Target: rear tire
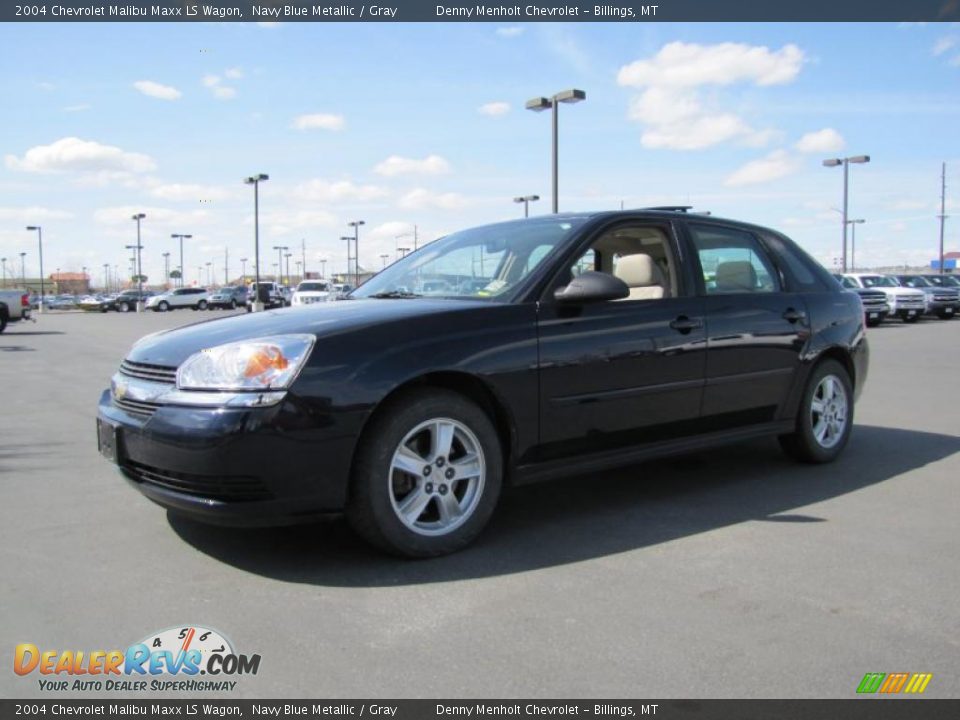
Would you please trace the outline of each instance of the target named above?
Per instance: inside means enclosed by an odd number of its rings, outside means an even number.
[[[465,397],[447,390],[432,389],[410,392],[390,402],[364,432],[353,469],[347,517],[354,530],[370,543],[390,553],[411,558],[435,557],[458,551],[472,542],[486,525],[496,505],[502,484],[503,458],[498,434],[486,413]]]
[[[231,310],[235,310],[237,307],[237,303],[235,299],[231,299],[230,304],[230,306],[229,306]]]
[[[8,323],[8,317],[7,312],[5,308],[0,309],[0,335],[4,332],[7,327]]]
[[[200,300],[197,305],[197,310],[201,310],[202,311],[207,309],[208,305],[207,301],[205,300]]]
[[[846,369],[837,361],[828,359],[820,363],[811,374],[801,400],[797,415],[795,431],[788,435],[783,435],[778,438],[785,453],[802,462],[817,464],[831,462],[839,456],[848,442],[852,427],[854,410],[852,385]]]
[[[130,311],[130,306],[128,302],[122,302],[118,304],[118,311],[121,312],[125,313]]]

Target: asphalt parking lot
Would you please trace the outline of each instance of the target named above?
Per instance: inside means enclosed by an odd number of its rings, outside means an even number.
[[[773,440],[525,488],[508,493],[480,542],[460,554],[432,561],[406,562],[382,556],[354,537],[341,519],[287,529],[249,530],[210,528],[171,516],[133,491],[97,453],[94,422],[97,398],[134,339],[158,329],[229,314],[181,312],[163,314],[44,314],[36,324],[13,325],[0,338],[0,647],[8,659],[0,675],[0,697],[41,697],[36,678],[15,677],[8,662],[15,644],[27,641],[49,649],[120,649],[160,629],[194,623],[222,630],[240,652],[262,655],[259,674],[241,679],[232,697],[851,697],[865,672],[931,672],[927,697],[960,697],[960,491],[960,415],[956,390],[960,321],[925,321],[911,327],[893,322],[868,332],[873,349],[869,381],[856,413],[856,429],[845,454],[834,466],[800,466],[784,458]]]

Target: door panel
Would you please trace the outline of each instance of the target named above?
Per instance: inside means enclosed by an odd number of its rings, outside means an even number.
[[[669,299],[609,302],[572,308],[543,303],[539,325],[540,362],[541,440],[544,459],[625,446],[660,438],[660,430],[699,418],[704,379],[706,348],[702,298],[679,297]]]
[[[707,331],[707,377],[702,410],[704,417],[729,414],[732,424],[772,420],[786,399],[796,375],[802,350],[809,336],[805,305],[801,295],[786,293],[754,293],[750,294],[709,296],[705,300]]]

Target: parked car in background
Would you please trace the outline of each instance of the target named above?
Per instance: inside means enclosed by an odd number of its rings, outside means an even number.
[[[841,274],[835,274],[834,276],[844,288],[858,294],[864,309],[864,319],[867,326],[872,327],[879,326],[890,313],[890,307],[885,293],[878,289],[869,289],[860,287],[854,280]]]
[[[261,281],[260,285],[258,290],[257,283],[251,283],[248,293],[246,304],[248,313],[252,310],[252,305],[255,300],[262,302],[265,309],[269,309],[285,307],[287,303],[277,283],[270,281]]]
[[[132,347],[100,398],[97,428],[100,450],[141,494],[172,511],[212,523],[283,524],[343,510],[357,533],[389,552],[417,558],[460,550],[478,536],[495,510],[502,486],[585,472],[593,493],[605,492],[599,473],[615,466],[757,437],[777,436],[787,454],[809,463],[827,463],[840,456],[853,430],[854,404],[868,376],[868,348],[861,303],[787,237],[766,228],[714,217],[653,210],[550,215],[454,232],[399,260],[352,292],[349,301],[317,303],[298,311],[238,316],[146,336]],[[427,297],[411,292],[420,276],[470,276],[473,257],[488,257],[484,289],[461,295]]]
[[[333,285],[334,299],[338,299],[346,297],[354,289],[352,285],[348,283],[334,283]]]
[[[842,276],[853,281],[857,287],[868,289],[876,289],[885,293],[890,310],[890,316],[898,317],[905,323],[915,323],[926,310],[926,302],[925,295],[921,291],[901,286],[895,278],[886,275],[866,273],[849,273]]]
[[[307,280],[299,283],[292,297],[292,306],[300,306],[312,304],[318,302],[325,302],[331,299],[332,288],[329,282],[321,280]]]
[[[290,287],[286,286],[279,286],[280,293],[283,298],[285,306],[289,307],[292,303],[292,300],[294,291]]]
[[[960,288],[960,278],[951,274],[945,274],[941,275],[937,274],[924,274],[922,277],[938,287],[945,287]]]
[[[9,290],[0,290],[0,334],[7,328],[8,324],[31,319],[31,312],[29,291],[18,289],[13,289]]]
[[[208,305],[208,289],[201,287],[185,287],[175,289],[150,297],[146,302],[146,308],[159,312],[163,312],[176,309],[189,308],[195,310],[205,310]]]
[[[207,297],[208,308],[219,308],[234,309],[245,304],[247,300],[248,292],[247,287],[242,286],[225,286],[209,293]]]
[[[925,296],[925,314],[934,315],[942,319],[952,319],[960,309],[960,289],[953,287],[938,286],[921,275],[912,275],[902,274],[894,276],[901,286],[911,288],[922,291]]]
[[[121,292],[115,299],[116,310],[123,313],[135,311],[138,300],[145,301],[156,294],[152,291],[144,290],[142,292],[135,289],[129,289]]]
[[[62,310],[77,308],[78,299],[75,295],[69,294],[60,294],[53,297],[44,307],[55,310]]]
[[[111,310],[116,310],[116,295],[109,295],[101,294],[99,295],[90,295],[85,297],[79,302],[78,307],[82,310],[89,312],[100,312],[105,313]]]

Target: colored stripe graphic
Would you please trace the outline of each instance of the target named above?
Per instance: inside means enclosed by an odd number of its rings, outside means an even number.
[[[890,673],[880,688],[879,692],[888,694],[899,693],[909,677],[909,673],[902,672],[898,673]]]
[[[923,693],[932,678],[932,673],[914,673],[903,692],[910,693]]]
[[[876,693],[885,677],[885,673],[866,673],[856,691],[858,693]]]

